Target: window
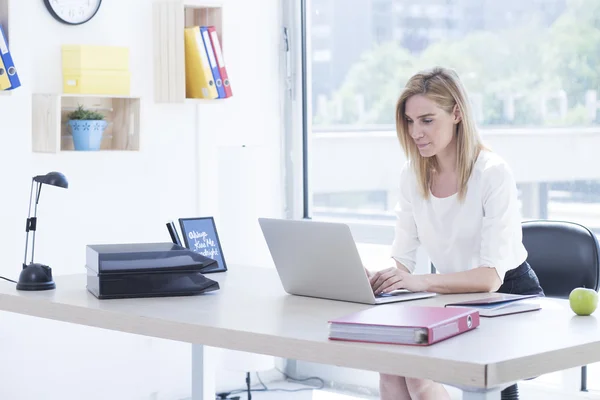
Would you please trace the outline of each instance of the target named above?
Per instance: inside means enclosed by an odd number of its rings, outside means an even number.
[[[310,46],[312,28],[321,30],[328,26],[329,50],[328,68],[323,68],[323,57],[306,60],[306,131],[308,169],[305,199],[308,219],[345,221],[351,224],[366,264],[378,268],[386,267],[392,237],[399,171],[404,159],[395,131],[395,103],[406,81],[417,70],[437,65],[454,68],[465,82],[484,141],[509,162],[517,180],[523,219],[562,219],[581,223],[600,233],[600,159],[597,155],[600,141],[600,4],[597,0],[429,0],[425,1],[391,0],[307,0],[305,13],[315,18],[305,18],[306,43]],[[600,391],[600,367],[593,365],[588,369],[588,388]],[[537,383],[563,385],[561,373],[535,379]],[[419,271],[427,272],[427,265],[421,265]]]

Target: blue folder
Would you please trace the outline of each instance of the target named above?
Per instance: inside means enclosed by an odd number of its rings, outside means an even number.
[[[12,90],[17,88],[21,86],[21,83],[8,46],[8,42],[2,26],[0,24],[0,56],[6,69],[11,85],[11,87],[5,90]]]
[[[201,34],[205,47],[206,52],[208,56],[210,66],[217,91],[218,95],[218,98],[225,98],[226,96],[225,91],[222,80],[220,74],[219,68],[213,46],[211,42],[209,31],[207,26],[201,26],[200,28]]]

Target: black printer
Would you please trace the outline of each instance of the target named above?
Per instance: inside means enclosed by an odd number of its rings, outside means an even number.
[[[214,269],[217,261],[174,243],[130,243],[128,244],[109,244],[87,245],[86,250],[87,290],[100,299],[195,295],[220,289],[218,282],[205,277],[203,271]]]

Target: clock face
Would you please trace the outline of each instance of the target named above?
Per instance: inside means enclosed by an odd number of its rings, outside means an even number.
[[[72,25],[77,25],[82,24],[90,20],[97,12],[100,7],[102,0],[44,0],[45,5],[54,18],[61,22]]]

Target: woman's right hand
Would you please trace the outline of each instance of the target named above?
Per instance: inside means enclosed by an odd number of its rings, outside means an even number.
[[[394,267],[388,268],[374,273],[369,276],[369,280],[374,293],[375,295],[380,294],[400,280],[401,280],[400,274],[398,268]]]
[[[374,294],[387,293],[395,290],[404,289],[414,292],[424,291],[427,290],[427,282],[424,275],[413,275],[404,268],[392,267],[377,272],[370,277],[370,281]]]

